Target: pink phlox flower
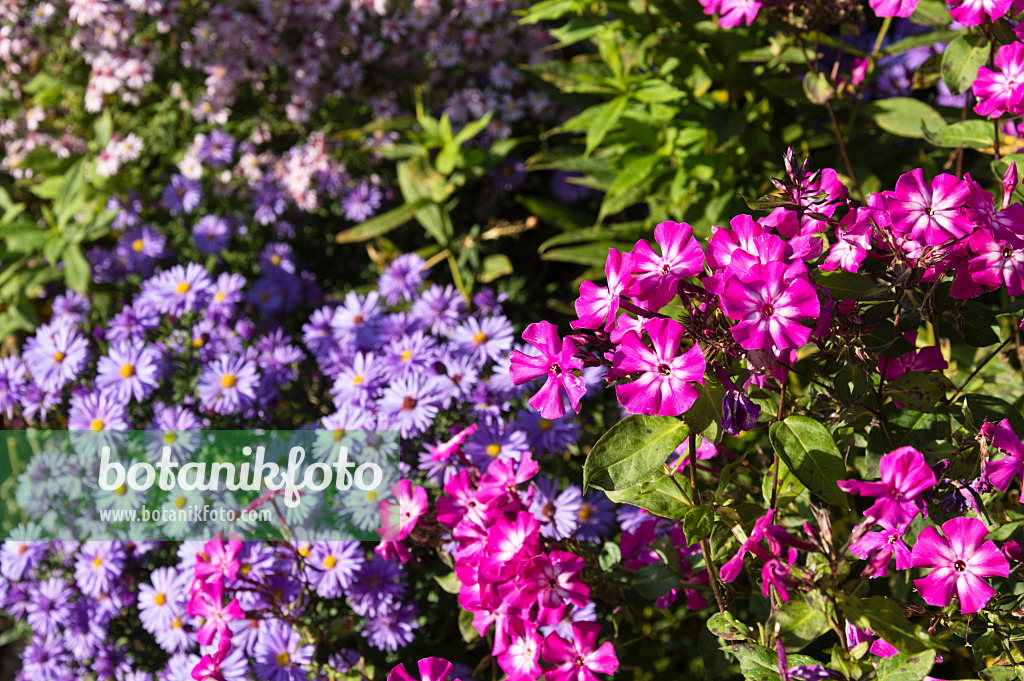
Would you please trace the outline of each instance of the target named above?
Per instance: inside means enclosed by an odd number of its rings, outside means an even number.
[[[230,621],[244,618],[244,614],[237,600],[233,598],[226,606],[223,602],[224,583],[218,579],[204,584],[189,602],[187,608],[187,614],[207,619],[196,633],[196,637],[201,645],[209,645],[216,636],[231,638],[231,631],[228,625]]]
[[[878,522],[884,518],[894,525],[911,522],[922,510],[923,506],[918,498],[924,492],[937,484],[935,474],[927,464],[922,454],[914,447],[903,447],[883,456],[880,462],[881,482],[841,481],[837,484],[844,491],[862,496],[877,497],[876,501],[865,513],[865,517]]]
[[[988,531],[983,522],[975,518],[957,517],[943,523],[942,529],[945,536],[940,535],[934,526],[926,527],[921,533],[912,550],[913,567],[935,568],[925,577],[914,581],[922,598],[931,605],[944,607],[949,604],[955,591],[960,600],[962,614],[977,612],[985,606],[995,592],[983,579],[994,576],[1009,577],[1009,563],[992,540],[984,541]]]
[[[634,279],[631,295],[643,303],[647,309],[657,311],[677,296],[677,285],[680,280],[698,274],[703,270],[704,254],[699,241],[692,235],[692,228],[688,224],[665,221],[655,227],[655,239],[661,250],[660,255],[655,252],[647,240],[639,240],[632,251],[632,272]]]
[[[499,665],[508,676],[508,681],[534,681],[542,676],[542,672],[539,662],[542,648],[543,640],[532,625],[519,618],[514,618],[506,629],[508,640],[504,645],[504,649],[497,659]]]
[[[985,473],[989,482],[1001,491],[1006,492],[1010,483],[1015,477],[1024,474],[1024,445],[1011,426],[1008,419],[1004,419],[991,430],[991,442],[994,447],[1007,453],[1008,455],[996,461],[987,462]]]
[[[768,559],[762,568],[762,592],[765,598],[770,598],[770,587],[774,587],[776,593],[780,601],[785,602],[789,600],[789,594],[787,585],[790,575],[790,571],[795,562],[798,555],[796,549],[790,547],[786,553],[786,563],[775,557]]]
[[[966,182],[948,174],[937,175],[930,184],[925,182],[922,168],[917,168],[899,177],[894,192],[886,192],[886,207],[893,221],[894,226],[899,228],[913,240],[929,246],[941,245],[952,239],[959,239],[972,232],[973,224],[962,215],[962,209],[970,193],[970,187]]]
[[[394,540],[382,540],[373,550],[384,559],[398,559],[402,564],[406,563],[412,558],[411,550],[400,541]]]
[[[397,501],[387,500],[380,501],[380,512],[382,524],[378,532],[384,541],[401,541],[407,537],[428,508],[428,497],[425,489],[418,485],[414,488],[411,481],[404,479],[394,485],[391,490]]]
[[[696,343],[685,353],[679,354],[684,327],[673,319],[653,319],[644,326],[653,344],[653,349],[644,344],[635,332],[627,333],[614,357],[613,368],[618,375],[641,374],[636,380],[616,386],[617,397],[630,413],[654,415],[679,415],[687,411],[700,394],[694,384],[704,384],[705,359],[700,345]]]
[[[613,344],[620,343],[625,334],[631,331],[642,334],[644,326],[643,325],[644,320],[625,313],[621,313],[616,320],[615,326],[610,330],[610,339]]]
[[[742,569],[744,557],[748,552],[753,553],[766,560],[771,560],[771,555],[760,546],[759,542],[765,538],[766,531],[771,527],[775,509],[770,509],[766,514],[757,520],[751,533],[742,543],[736,555],[723,565],[720,572],[721,579],[725,582],[732,582],[738,577]]]
[[[1001,202],[1001,209],[1005,211],[1011,204],[1013,193],[1019,185],[1018,167],[1015,161],[1010,163],[1006,171],[1002,180],[1003,195]]]
[[[597,638],[601,626],[593,622],[576,622],[571,625],[573,635],[572,640],[567,641],[553,632],[544,639],[542,655],[545,661],[559,666],[543,670],[547,681],[597,681],[596,673],[612,674],[618,669],[618,660],[612,644],[607,641],[596,647]]]
[[[992,70],[984,66],[980,67],[978,74],[972,84],[972,90],[978,101],[974,108],[976,113],[996,119],[1007,112],[1021,113],[1021,103],[1024,98],[1024,45],[1018,42],[1000,46],[993,64],[1000,70]]]
[[[969,262],[969,271],[973,281],[992,290],[1005,286],[1009,295],[1015,297],[1024,294],[1024,247],[1017,247],[1010,243],[998,241],[987,231],[979,230],[970,236],[970,247],[976,254]]]
[[[759,250],[757,240],[767,234],[764,226],[748,215],[742,214],[733,218],[730,223],[730,228],[712,227],[712,236],[708,244],[707,255],[707,261],[713,270],[718,271],[730,268],[735,253],[740,260],[739,266],[733,269],[742,271],[744,265],[748,265],[759,261],[755,258]]]
[[[870,0],[870,5],[872,9],[878,17],[909,17],[915,10],[919,0]]]
[[[224,677],[220,670],[220,667],[231,648],[231,639],[225,636],[219,640],[216,651],[203,655],[200,661],[193,669],[190,676],[197,681],[225,681]]]
[[[811,329],[801,324],[802,320],[816,318],[820,312],[820,305],[815,287],[811,282],[802,263],[796,262],[797,268],[787,268],[782,262],[754,266],[743,277],[733,276],[725,283],[722,298],[722,306],[727,316],[740,321],[732,327],[732,336],[745,350],[798,348],[804,345],[810,336]]]
[[[475,423],[457,433],[453,432],[452,438],[446,442],[435,447],[430,452],[431,460],[436,462],[447,461],[452,455],[456,453],[466,440],[476,432],[479,425]]]
[[[589,281],[584,281],[580,288],[580,294],[574,304],[579,319],[571,323],[572,328],[582,328],[610,330],[613,325],[619,306],[620,296],[626,294],[632,284],[633,259],[631,255],[610,247],[605,267],[607,286],[600,287]]]
[[[236,535],[231,535],[226,545],[222,542],[221,535],[217,534],[204,545],[203,553],[197,555],[195,566],[195,577],[204,580],[211,576],[218,580],[226,578],[229,583],[234,581],[240,568],[239,554],[242,548],[242,543]]]
[[[544,376],[546,381],[539,391],[529,399],[529,404],[539,411],[543,418],[554,419],[562,417],[565,413],[563,390],[567,393],[573,410],[579,413],[580,401],[587,390],[582,373],[583,361],[576,357],[577,347],[570,341],[561,342],[554,324],[544,321],[531,324],[523,333],[523,338],[539,351],[541,355],[527,355],[518,350],[512,352],[510,375],[515,385],[520,385]]]
[[[820,173],[804,177],[801,187],[794,194],[794,198],[803,210],[799,218],[799,233],[785,233],[781,231],[784,227],[781,223],[778,228],[783,237],[788,239],[797,236],[808,236],[828,229],[829,223],[810,214],[815,213],[828,217],[832,217],[839,205],[848,198],[848,190],[839,179],[836,171],[831,168],[825,168]]]
[[[884,376],[886,381],[895,380],[909,371],[916,371],[923,372],[941,370],[945,369],[948,365],[944,358],[940,348],[933,346],[929,346],[906,353],[895,359],[889,359],[887,363],[885,358],[880,358],[878,363],[879,373],[884,368]]]
[[[871,227],[867,220],[857,219],[856,212],[870,212],[865,209],[856,209],[843,218],[844,223],[852,226],[845,228],[836,228],[836,242],[831,246],[829,255],[820,269],[828,271],[834,271],[838,269],[849,272],[858,272],[862,263],[871,247]]]
[[[450,662],[442,658],[436,657],[429,657],[419,660],[418,665],[420,676],[419,681],[445,681],[454,668]],[[388,675],[387,681],[418,681],[406,671],[404,664],[397,664]]]
[[[494,579],[499,579],[514,573],[520,561],[525,558],[529,558],[539,553],[539,522],[533,514],[526,511],[520,511],[512,522],[502,517],[496,520],[490,530],[487,543],[487,557],[481,569],[485,574]]]
[[[719,23],[721,27],[726,29],[735,27],[745,22],[747,26],[752,24],[763,4],[757,0],[721,0],[719,11],[720,14]]]
[[[542,624],[556,624],[561,618],[566,606],[573,605],[581,608],[586,606],[589,599],[590,589],[580,578],[579,574],[584,568],[584,560],[574,554],[561,551],[553,551],[549,554],[541,554],[533,558],[526,570],[525,577],[528,584],[528,590],[534,595],[539,608],[538,621]]]
[[[489,464],[485,478],[481,480],[481,486],[492,486],[505,492],[510,498],[519,498],[518,487],[523,485],[534,477],[539,469],[538,463],[532,458],[532,453],[527,451],[522,453],[519,461],[511,460],[495,460]]]
[[[1010,10],[1013,0],[948,0],[951,7],[950,14],[954,21],[964,26],[978,26],[986,22],[986,18],[992,22],[1002,17]]]
[[[907,523],[895,525],[887,519],[877,521],[883,531],[868,531],[858,540],[850,544],[849,549],[853,555],[861,559],[866,559],[872,555],[871,562],[864,574],[870,578],[885,577],[892,557],[896,556],[896,566],[899,571],[911,568],[911,551],[902,540],[907,528]]]
[[[1012,245],[1016,248],[1024,248],[1024,206],[1018,203],[1013,203],[1004,210],[995,213],[992,218],[991,231],[993,237],[998,240]]]

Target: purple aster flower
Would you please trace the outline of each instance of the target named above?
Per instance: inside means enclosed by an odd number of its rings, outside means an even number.
[[[442,391],[443,400],[448,400],[456,397],[462,399],[469,397],[479,381],[479,373],[476,360],[469,356],[453,356],[446,344],[431,368],[430,375],[437,377],[439,385],[443,386]]]
[[[284,212],[286,204],[283,192],[270,181],[268,180],[261,183],[258,190],[254,195],[252,201],[254,221],[265,226],[274,222]]]
[[[301,297],[301,281],[293,275],[277,270],[273,270],[255,281],[247,294],[248,300],[252,303],[262,312],[269,315],[288,311],[298,303]]]
[[[199,181],[190,179],[180,174],[176,174],[171,177],[170,183],[163,189],[162,198],[164,205],[172,215],[178,215],[182,213],[191,213],[200,204],[202,197],[202,187]]]
[[[160,354],[153,346],[123,342],[110,348],[108,355],[100,358],[97,369],[96,387],[103,392],[109,391],[117,400],[126,403],[133,397],[140,403],[158,387]]]
[[[114,541],[85,541],[82,545],[75,562],[75,581],[78,587],[85,595],[97,598],[110,592],[118,582],[122,574],[125,563],[125,556],[122,543]]]
[[[455,328],[461,318],[465,303],[461,295],[453,286],[449,285],[443,288],[437,285],[431,285],[418,296],[413,303],[410,314],[425,325],[429,326],[431,332],[439,336],[448,336]]]
[[[342,199],[342,207],[346,219],[353,222],[361,223],[374,215],[381,205],[383,196],[380,190],[364,179]]]
[[[34,681],[71,681],[78,676],[72,670],[71,662],[63,645],[59,634],[52,633],[44,638],[37,636],[32,637],[22,654],[22,665],[21,678]]]
[[[72,395],[70,402],[70,409],[68,415],[68,431],[111,431],[126,430],[130,427],[126,417],[125,404],[111,394],[100,392]]]
[[[510,425],[507,425],[499,418],[488,422],[477,430],[463,445],[463,450],[469,459],[482,470],[487,468],[491,461],[498,459],[502,460],[511,459],[519,462],[522,453],[529,449],[526,433]]]
[[[212,283],[205,268],[195,263],[190,263],[186,266],[177,265],[144,282],[140,297],[153,305],[158,312],[176,316],[199,309],[206,301],[212,288]]]
[[[55,297],[51,307],[52,311],[51,324],[71,326],[84,322],[90,309],[90,304],[88,298],[82,294],[72,290],[66,290],[64,294]]]
[[[308,678],[304,666],[311,663],[314,649],[313,645],[301,645],[301,635],[287,624],[275,621],[269,625],[263,636],[256,644],[256,661],[255,670],[258,677],[266,681],[303,681]]]
[[[356,575],[366,562],[360,542],[354,541],[319,541],[314,543],[307,565],[306,576],[311,585],[315,586],[317,594],[324,598],[336,598],[342,596],[355,579]]]
[[[35,335],[26,342],[23,352],[23,360],[35,383],[47,391],[60,389],[72,380],[78,377],[88,358],[88,342],[74,327],[46,324],[39,327]]]
[[[59,393],[55,390],[47,390],[34,383],[28,383],[21,399],[21,404],[23,416],[30,421],[37,418],[44,424],[50,411],[60,404],[61,399]]]
[[[516,422],[518,427],[527,433],[530,440],[531,450],[536,453],[543,451],[552,454],[560,454],[571,444],[577,441],[579,436],[579,425],[570,414],[554,420],[542,418],[535,410],[523,410],[516,414]]]
[[[242,275],[224,272],[220,274],[210,290],[211,295],[206,311],[207,316],[213,320],[227,320],[233,316],[236,305],[243,300],[242,292],[247,282]]]
[[[395,340],[390,343],[386,352],[386,363],[392,378],[403,379],[422,374],[431,366],[438,356],[438,350],[434,339],[421,331],[417,331],[407,336]]]
[[[167,254],[165,237],[148,225],[142,225],[131,229],[123,234],[116,245],[114,253],[118,260],[123,263],[127,271],[139,273],[148,277],[153,271],[157,260],[164,258]]]
[[[438,412],[438,396],[435,382],[416,376],[407,379],[399,379],[387,386],[377,404],[379,416],[379,430],[398,430],[403,438],[414,437],[426,431],[432,423]]]
[[[609,500],[606,494],[602,492],[589,492],[584,496],[577,513],[578,526],[573,537],[581,541],[598,542],[611,533],[615,525],[615,503]]]
[[[506,192],[513,192],[523,186],[526,178],[526,164],[519,159],[507,158],[490,173],[495,186],[500,190]]]
[[[336,347],[331,332],[331,322],[334,312],[330,307],[323,307],[313,312],[308,322],[303,325],[303,342],[313,355],[318,358],[325,357],[330,349]]]
[[[190,408],[178,405],[167,406],[158,403],[154,409],[154,417],[151,428],[146,434],[149,450],[158,457],[165,446],[171,447],[171,459],[180,463],[200,445],[201,435],[197,432],[203,428],[203,423]]]
[[[296,265],[293,250],[287,243],[268,243],[259,256],[259,263],[261,268],[266,274],[276,270],[290,274],[296,273]]]
[[[409,644],[414,638],[413,631],[419,627],[417,621],[418,611],[414,604],[406,604],[399,607],[384,607],[365,621],[362,633],[371,645],[381,651],[392,652]]]
[[[142,201],[138,195],[133,192],[128,196],[110,196],[106,205],[107,210],[117,211],[112,224],[114,230],[121,231],[139,224],[140,220],[140,215],[143,209]]]
[[[84,662],[94,657],[107,634],[105,623],[100,621],[96,616],[96,610],[95,601],[90,598],[81,598],[74,604],[72,615],[64,632],[64,645],[74,658],[80,662]]]
[[[34,633],[41,637],[48,637],[51,633],[58,634],[65,627],[70,619],[72,612],[71,600],[72,592],[65,580],[60,577],[54,576],[35,585],[31,592],[30,599],[26,607],[26,618]]]
[[[348,603],[356,614],[364,617],[369,616],[396,603],[405,595],[406,587],[401,566],[397,560],[388,560],[374,554],[369,562],[364,564],[346,593]]]
[[[357,353],[353,359],[350,365],[342,367],[336,377],[331,392],[336,404],[349,403],[357,405],[364,405],[375,396],[385,377],[388,373],[383,360],[372,353]]]
[[[389,304],[394,305],[401,301],[409,301],[413,299],[418,288],[423,282],[425,273],[424,269],[425,261],[413,252],[399,256],[387,266],[378,281],[378,287],[381,294]]]
[[[106,339],[112,343],[131,342],[136,343],[145,341],[147,332],[156,329],[160,321],[160,316],[152,306],[142,304],[138,305],[126,305],[121,312],[116,313],[110,320],[106,334]]]
[[[14,406],[20,402],[24,395],[27,383],[25,366],[20,358],[14,356],[10,356],[0,359],[0,413],[5,413],[8,419],[13,419]]]
[[[7,580],[17,581],[31,572],[34,567],[45,555],[48,543],[40,540],[42,535],[37,528],[31,528],[24,525],[20,525],[13,530],[9,539],[5,540],[0,548],[0,574]]]
[[[232,163],[235,145],[235,141],[230,135],[218,129],[214,129],[205,139],[198,152],[198,160],[213,167],[220,167]]]
[[[356,292],[351,291],[346,294],[343,304],[335,309],[331,322],[334,338],[342,346],[354,344],[356,350],[369,350],[374,349],[376,338],[376,328],[383,312],[380,302],[379,294],[375,291],[371,291],[364,297],[359,296]]]
[[[623,532],[635,533],[645,523],[650,521],[656,517],[643,508],[626,504],[622,504],[617,507],[616,512],[617,519]]]
[[[174,567],[162,567],[153,571],[150,577],[150,583],[141,584],[139,588],[138,603],[140,614],[140,620],[144,628],[154,634],[163,629],[174,628],[175,619],[180,620],[185,611],[184,604],[188,597],[188,588],[192,576],[187,573],[179,573]]]
[[[205,368],[199,378],[198,391],[200,402],[203,409],[220,414],[236,414],[252,405],[260,379],[255,364],[242,357],[223,356]]]
[[[193,240],[200,253],[207,254],[217,254],[227,247],[231,236],[231,226],[225,218],[212,215],[206,215],[198,220],[192,229]]]
[[[493,316],[478,320],[474,317],[468,317],[463,324],[456,328],[452,336],[452,341],[457,347],[459,352],[470,356],[483,365],[487,360],[497,361],[509,353],[512,347],[513,339],[513,329],[511,324],[505,316]]]
[[[571,485],[558,494],[558,480],[538,477],[533,483],[535,493],[529,509],[540,523],[540,535],[555,539],[564,539],[572,536],[578,525],[578,516],[582,502],[582,493],[579,488]]]

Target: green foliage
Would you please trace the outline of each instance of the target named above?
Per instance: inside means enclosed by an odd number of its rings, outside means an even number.
[[[688,438],[689,430],[683,421],[675,417],[632,415],[612,427],[596,444],[588,455],[583,468],[584,489],[593,487],[607,491],[621,491],[636,485],[658,471],[672,452]]]

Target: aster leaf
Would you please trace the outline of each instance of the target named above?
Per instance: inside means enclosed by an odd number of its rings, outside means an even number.
[[[583,467],[584,481],[584,492],[589,487],[610,491],[623,490],[638,484],[656,472],[675,449],[687,439],[690,430],[680,418],[669,416],[632,415],[616,424],[600,438],[588,455]]]
[[[934,664],[936,654],[934,650],[927,650],[914,655],[900,654],[881,660],[877,668],[877,681],[917,681],[926,677]]]
[[[819,422],[806,416],[792,415],[783,421],[772,424],[769,430],[769,437],[775,450],[786,465],[807,488],[830,504],[850,508],[847,495],[838,488],[837,481],[846,477],[846,468],[841,454],[828,430]]]

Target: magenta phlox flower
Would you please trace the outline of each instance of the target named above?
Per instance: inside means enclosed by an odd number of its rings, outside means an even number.
[[[571,625],[573,634],[572,639],[568,641],[553,632],[545,638],[543,646],[543,660],[559,665],[544,670],[545,679],[549,681],[597,681],[596,673],[612,674],[618,669],[618,661],[612,644],[606,641],[599,646],[595,646],[601,626],[593,622],[576,622]]]
[[[991,484],[1005,493],[1014,477],[1024,474],[1024,444],[1011,427],[1008,419],[1005,419],[992,429],[991,443],[994,447],[1007,453],[1009,455],[997,461],[990,461],[985,468],[986,477]]]
[[[828,271],[842,270],[849,272],[858,272],[862,263],[871,247],[871,232],[870,223],[866,220],[858,219],[854,212],[869,213],[869,209],[854,209],[848,216],[844,216],[844,223],[852,226],[845,228],[836,228],[836,242],[832,244],[826,262],[819,268]],[[846,219],[851,215],[855,215],[850,220]]]
[[[196,633],[196,637],[201,645],[209,645],[216,636],[231,637],[231,632],[228,623],[237,619],[243,619],[245,616],[237,600],[233,597],[227,605],[223,604],[224,586],[223,581],[213,580],[204,584],[192,597],[188,604],[187,611],[189,615],[205,618],[205,622]]]
[[[877,497],[876,501],[865,513],[866,517],[877,522],[884,518],[893,525],[910,522],[922,511],[923,505],[917,497],[937,484],[935,474],[927,464],[921,452],[910,446],[900,448],[882,457],[880,462],[881,482],[841,481],[837,484],[844,491],[862,496]]]
[[[197,681],[224,681],[224,677],[220,670],[221,666],[231,649],[231,639],[228,637],[222,637],[218,643],[216,651],[212,653],[205,654],[191,672],[191,677]]]
[[[680,415],[690,408],[700,394],[694,383],[703,385],[706,362],[700,345],[696,343],[686,352],[679,354],[684,327],[674,320],[658,318],[649,321],[644,325],[654,348],[648,347],[635,332],[626,333],[614,357],[613,368],[618,375],[642,374],[636,380],[616,386],[616,396],[630,413],[653,415]]]
[[[870,5],[872,9],[878,17],[909,17],[915,10],[919,0],[870,0]]]
[[[401,541],[407,537],[428,508],[428,500],[426,490],[418,485],[414,488],[411,481],[404,479],[394,485],[391,491],[397,501],[385,500],[380,501],[380,511],[382,523],[379,533],[382,539],[386,541]]]
[[[541,554],[532,559],[524,575],[529,585],[529,590],[534,596],[539,607],[538,622],[545,624],[554,624],[561,619],[565,606],[571,604],[582,608],[588,603],[590,588],[580,580],[579,574],[584,568],[583,559],[574,554],[562,551],[553,551],[549,554]]]
[[[218,581],[224,579],[230,582],[235,580],[241,565],[239,557],[242,547],[242,543],[237,536],[231,535],[226,545],[222,540],[221,535],[217,534],[204,545],[203,552],[197,555],[195,566],[195,577],[203,581],[212,576]]]
[[[970,236],[970,247],[977,254],[970,259],[968,269],[973,281],[992,290],[1005,286],[1009,296],[1019,296],[1024,294],[1024,247],[996,240],[990,233],[984,230],[978,230]]]
[[[539,663],[543,641],[533,625],[519,618],[513,618],[506,630],[508,639],[505,643],[503,652],[497,658],[499,666],[508,674],[508,681],[534,681],[542,676],[542,671]]]
[[[438,445],[430,450],[430,456],[431,460],[437,462],[449,460],[453,454],[455,454],[468,438],[474,434],[479,425],[475,423],[453,435],[447,442]]]
[[[902,540],[907,528],[907,523],[895,525],[887,519],[882,519],[877,522],[883,529],[879,531],[870,531],[865,533],[856,541],[850,544],[849,548],[852,554],[861,559],[867,559],[871,556],[871,562],[864,574],[871,578],[885,577],[892,558],[895,554],[897,570],[902,570],[911,568],[911,551]]]
[[[523,339],[539,351],[540,355],[528,355],[518,350],[512,352],[510,374],[514,384],[518,386],[546,375],[546,381],[539,391],[529,399],[529,404],[539,411],[542,417],[548,419],[557,419],[565,414],[563,391],[568,395],[571,407],[578,413],[581,399],[587,390],[582,373],[583,361],[575,356],[577,352],[576,346],[569,340],[563,341],[559,338],[556,327],[548,321],[532,323],[523,333]]]
[[[423,658],[417,663],[420,674],[419,681],[446,681],[454,668],[450,662],[442,658],[436,657]],[[407,672],[403,664],[397,664],[388,675],[387,681],[418,681]]]
[[[986,22],[986,20],[993,21],[1002,17],[1010,10],[1013,0],[949,0],[951,17],[956,22],[966,26],[978,26]]]
[[[742,569],[744,557],[748,552],[753,553],[766,560],[771,560],[772,556],[758,544],[765,538],[767,531],[772,525],[775,509],[770,509],[767,513],[756,521],[753,529],[747,539],[743,541],[736,555],[723,565],[720,572],[721,579],[725,582],[732,582],[738,577]]]
[[[789,594],[787,586],[787,582],[790,576],[790,570],[794,564],[798,555],[796,549],[790,547],[787,552],[787,559],[785,563],[777,557],[773,557],[766,561],[762,569],[762,592],[765,598],[770,598],[771,589],[774,588],[779,600],[783,602],[789,601]]]
[[[934,526],[925,527],[912,550],[913,567],[935,568],[926,577],[915,580],[915,584],[923,599],[929,604],[942,607],[949,604],[955,591],[960,601],[962,614],[978,612],[988,603],[995,591],[983,578],[997,576],[1008,577],[1010,566],[1005,557],[992,540],[984,541],[988,531],[983,521],[975,518],[957,517],[942,524],[943,537]]]
[[[656,254],[647,240],[639,240],[632,253],[632,272],[635,278],[633,296],[642,302],[649,310],[658,310],[671,301],[677,294],[677,283],[686,277],[694,276],[703,270],[704,256],[700,243],[693,235],[689,224],[665,221],[655,227],[655,239],[661,249],[661,255]]]
[[[807,342],[812,329],[801,324],[802,320],[816,318],[820,313],[820,305],[815,288],[806,273],[806,269],[800,261],[788,268],[780,262],[754,266],[744,276],[732,276],[725,282],[722,295],[722,306],[727,316],[740,321],[731,328],[733,337],[746,350],[799,348]]]
[[[605,267],[607,286],[600,287],[589,281],[585,281],[581,284],[579,296],[574,305],[579,319],[570,324],[575,328],[582,328],[610,330],[613,325],[619,306],[620,296],[626,294],[633,282],[632,275],[633,260],[632,255],[610,247]]]
[[[963,216],[961,211],[970,193],[970,185],[950,174],[939,174],[929,183],[925,182],[922,168],[917,168],[899,177],[894,192],[886,192],[886,208],[890,214],[895,228],[899,229],[912,240],[930,246],[938,246],[952,239],[960,239],[973,231],[973,224]]]
[[[918,371],[922,372],[942,370],[947,368],[948,364],[945,360],[940,348],[933,346],[928,346],[904,354],[894,359],[879,358],[878,367],[881,374],[884,365],[884,377],[886,381],[895,380],[909,371]]]
[[[480,570],[494,579],[499,579],[515,573],[520,561],[539,553],[539,522],[533,514],[526,511],[520,511],[512,522],[502,517],[497,519],[491,527],[488,535],[487,548],[488,555]]]
[[[996,119],[1007,112],[1021,113],[1021,104],[1024,99],[1024,45],[1019,41],[999,47],[994,63],[998,70],[992,70],[984,66],[980,67],[978,74],[972,84],[972,90],[978,101],[974,108],[976,113]]]

